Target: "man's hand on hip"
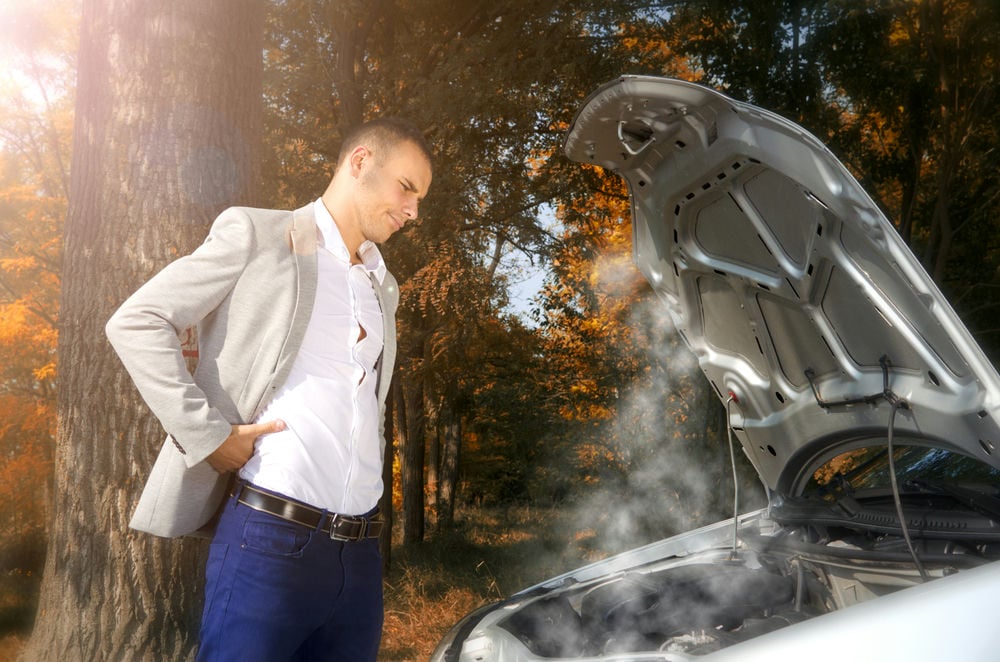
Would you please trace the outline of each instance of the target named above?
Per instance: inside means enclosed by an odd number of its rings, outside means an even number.
[[[233,425],[231,433],[216,450],[205,459],[218,473],[226,473],[238,471],[249,460],[253,453],[255,440],[262,435],[280,431],[285,429],[285,423],[280,420],[265,422],[266,423]]]

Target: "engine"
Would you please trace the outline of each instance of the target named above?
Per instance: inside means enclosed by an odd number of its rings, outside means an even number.
[[[741,549],[739,554],[721,551],[694,559],[676,559],[653,567],[626,572],[589,584],[563,588],[525,604],[500,624],[539,657],[565,659],[655,651],[698,657],[804,620],[922,582],[917,569],[901,553],[897,560],[887,562],[886,550],[880,550],[876,561],[871,550],[842,539],[816,544],[799,540],[768,544],[766,550]],[[980,556],[937,550],[925,571],[937,577],[985,560]]]

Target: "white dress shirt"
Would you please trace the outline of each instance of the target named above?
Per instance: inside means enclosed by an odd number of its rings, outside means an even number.
[[[329,511],[350,515],[365,514],[376,506],[383,491],[375,366],[384,346],[382,316],[371,278],[381,282],[387,271],[376,244],[366,241],[358,250],[363,263],[354,265],[333,219],[320,198],[313,204],[320,236],[317,292],[313,313],[287,381],[256,422],[280,419],[286,423],[285,430],[258,438],[252,458],[241,470],[239,476],[262,488],[269,489]]]

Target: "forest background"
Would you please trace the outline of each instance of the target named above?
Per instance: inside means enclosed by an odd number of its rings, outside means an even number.
[[[385,244],[386,259],[401,282],[400,351],[388,418],[387,506],[394,523],[384,546],[388,567],[385,660],[424,659],[449,625],[466,611],[561,570],[731,514],[724,413],[632,264],[627,195],[614,175],[568,162],[560,152],[564,131],[589,91],[623,73],[664,75],[700,82],[789,117],[824,140],[885,210],[994,362],[1000,354],[999,152],[1000,9],[996,0],[780,0],[752,3],[615,0],[480,1],[402,0],[174,0],[0,0],[0,488],[0,626],[6,634],[0,658],[20,651],[27,659],[187,659],[193,654],[205,545],[201,540],[161,541],[130,532],[125,524],[162,436],[104,341],[102,325],[120,301],[166,263],[198,246],[215,214],[232,203],[293,209],[317,197],[328,181],[343,129],[375,114],[400,114],[424,127],[437,155],[434,183],[418,224]],[[739,469],[748,508],[761,500],[746,464]]]

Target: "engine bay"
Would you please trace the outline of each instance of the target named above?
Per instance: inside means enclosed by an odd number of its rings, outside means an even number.
[[[677,659],[708,654],[781,628],[926,581],[905,552],[892,551],[902,545],[891,537],[866,538],[845,530],[835,537],[816,538],[830,533],[804,527],[767,533],[744,531],[740,548],[670,559],[587,583],[560,588],[525,603],[499,624],[540,658],[571,659],[628,653],[657,652],[677,655]],[[926,579],[933,579],[1000,558],[999,549],[924,540],[921,549]]]

